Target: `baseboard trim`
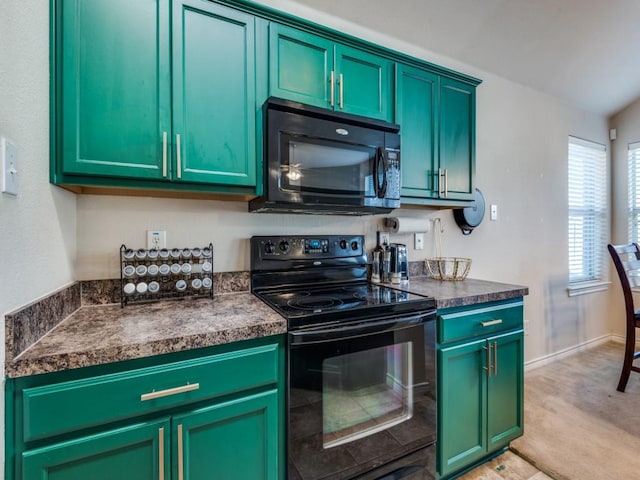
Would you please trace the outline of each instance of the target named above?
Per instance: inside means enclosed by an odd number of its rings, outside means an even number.
[[[587,350],[599,346],[608,342],[613,341],[621,343],[625,343],[625,337],[614,334],[607,334],[571,347],[525,362],[525,371],[533,370],[576,353],[580,351]]]

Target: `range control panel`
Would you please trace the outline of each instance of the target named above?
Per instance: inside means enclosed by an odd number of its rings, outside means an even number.
[[[299,260],[312,259],[361,257],[364,253],[364,237],[357,235],[353,236],[320,235],[316,236],[257,236],[251,238],[251,244],[252,258],[257,257],[264,260]]]

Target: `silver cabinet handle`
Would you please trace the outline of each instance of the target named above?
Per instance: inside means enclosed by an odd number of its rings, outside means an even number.
[[[443,176],[444,176],[443,170],[442,168],[438,168],[438,195],[445,197]]]
[[[141,401],[146,401],[187,392],[197,390],[201,387],[198,382],[193,384],[188,384],[183,386],[177,387],[172,388],[159,391],[155,391],[141,395],[140,398]]]
[[[493,350],[494,358],[493,365],[494,375],[497,376],[498,372],[498,357],[497,350],[498,344],[497,346],[497,341],[494,342]]]
[[[339,105],[340,109],[343,109],[344,91],[344,81],[343,74],[339,74]]]
[[[335,94],[335,72],[331,70],[330,77],[330,106],[333,107],[335,102],[334,100]]]
[[[162,173],[163,177],[167,177],[167,133],[165,130],[162,135],[163,139],[162,152]]]
[[[176,140],[177,160],[177,178],[180,179],[181,177],[182,170],[181,163],[181,151],[180,138],[180,134],[176,134]]]
[[[159,454],[159,480],[164,480],[164,428],[160,427],[158,432],[159,438],[158,446]]]
[[[183,438],[183,425],[179,424],[177,428],[178,432],[178,437],[177,441],[178,445],[178,480],[184,480],[184,469]]]
[[[491,377],[491,367],[492,369],[491,362],[491,344],[487,342],[487,345],[482,348],[486,351],[486,367],[481,368],[487,372],[487,377]]]
[[[486,327],[500,324],[504,321],[501,319],[493,319],[495,320],[486,321],[482,321],[480,322],[482,326],[482,327]]]
[[[444,169],[444,197],[447,198],[448,196],[448,169]]]

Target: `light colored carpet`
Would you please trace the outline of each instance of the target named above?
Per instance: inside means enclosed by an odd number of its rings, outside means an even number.
[[[632,372],[625,393],[616,392],[621,367],[624,345],[611,342],[570,356],[525,373],[525,435],[511,443],[511,449],[557,480],[599,480],[640,479],[640,374]]]

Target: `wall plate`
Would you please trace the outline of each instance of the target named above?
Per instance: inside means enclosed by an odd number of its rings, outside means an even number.
[[[1,175],[0,186],[2,193],[13,195],[18,195],[18,175],[17,152],[17,148],[15,144],[9,141],[4,137],[0,137],[0,165]]]

